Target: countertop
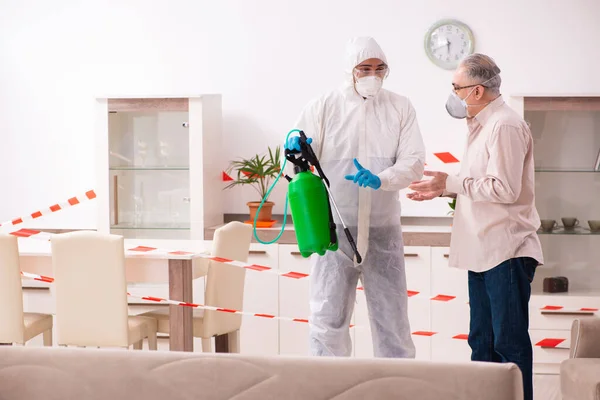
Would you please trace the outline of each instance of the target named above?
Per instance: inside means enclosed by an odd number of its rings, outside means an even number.
[[[451,227],[447,219],[427,218],[414,218],[408,222],[402,221],[402,228],[404,243],[405,246],[418,246],[447,247],[450,245]],[[257,228],[257,234],[262,241],[270,241],[274,240],[282,229],[283,225],[279,222],[270,228]],[[297,244],[293,223],[287,223],[284,228],[284,231],[277,243],[282,244]],[[205,240],[212,240],[215,232],[221,225],[205,229]],[[243,218],[238,218],[232,216],[226,218],[227,222],[234,220],[243,220]],[[274,217],[279,221],[282,221],[279,217]],[[256,238],[253,237],[253,242],[257,242]],[[440,222],[437,224],[432,224],[432,222]],[[427,223],[426,226],[419,223]]]

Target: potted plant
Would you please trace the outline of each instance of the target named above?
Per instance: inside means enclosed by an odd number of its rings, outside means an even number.
[[[281,153],[280,146],[276,146],[275,152],[268,146],[268,154],[260,155],[256,155],[251,158],[232,161],[227,171],[228,175],[232,176],[231,174],[234,170],[237,172],[236,177],[225,189],[240,185],[250,185],[257,191],[259,198],[255,201],[251,201],[247,203],[250,214],[250,220],[254,220],[262,199],[266,199],[256,220],[263,222],[268,222],[272,221],[272,209],[275,203],[268,201],[267,194],[270,187],[272,179],[276,178],[280,171],[280,165],[279,165]]]
[[[453,198],[451,202],[448,202],[449,205],[451,209],[452,210],[448,212],[448,215],[454,216],[455,209],[456,205],[456,198]]]

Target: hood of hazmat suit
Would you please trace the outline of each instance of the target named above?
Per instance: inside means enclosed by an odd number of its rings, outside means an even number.
[[[331,184],[331,190],[345,223],[355,237],[363,262],[358,266],[344,233],[342,225],[333,209],[333,215],[338,228],[339,251],[328,252],[322,257],[314,256],[310,282],[311,329],[310,338],[312,355],[349,355],[352,349],[348,330],[356,293],[356,286],[361,275],[376,339],[374,345],[375,356],[402,357],[415,357],[406,310],[406,288],[403,247],[400,220],[399,190],[406,188],[411,182],[421,179],[424,170],[425,152],[414,108],[407,98],[382,88],[373,97],[363,98],[354,88],[353,69],[367,59],[376,58],[387,63],[387,58],[375,40],[369,37],[360,37],[349,41],[346,54],[345,81],[341,87],[310,102],[302,112],[296,126],[313,139],[312,145]],[[381,180],[381,187],[377,190],[362,187],[344,178],[357,172],[353,162],[354,157]]]

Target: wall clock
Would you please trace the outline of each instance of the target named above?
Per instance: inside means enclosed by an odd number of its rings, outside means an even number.
[[[430,60],[439,67],[449,70],[455,69],[463,58],[468,55],[473,53],[474,47],[474,37],[469,27],[463,23],[459,21],[451,19],[445,19],[437,22],[428,30],[425,36],[425,51]]]

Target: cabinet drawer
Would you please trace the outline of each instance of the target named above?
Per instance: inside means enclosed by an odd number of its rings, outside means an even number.
[[[413,292],[419,292],[418,297],[427,297],[430,295],[431,263],[431,253],[429,247],[414,247],[408,246],[404,248],[405,269],[406,273],[407,289]]]
[[[309,304],[309,278],[296,279],[281,277],[279,280],[279,315],[293,318],[308,319],[310,311]],[[306,356],[310,354],[309,347],[309,327],[308,323],[285,321],[278,321],[279,325],[280,339],[280,355],[299,355]],[[279,245],[279,262],[280,270],[288,272],[292,271],[310,275],[311,264],[311,260],[301,256],[297,245]]]
[[[456,299],[448,301],[441,301],[431,300],[431,331],[452,335],[467,333],[469,332],[470,318],[470,306],[462,299]]]
[[[468,274],[467,270],[448,267],[448,260],[449,248],[431,248],[431,297],[439,295],[459,297],[461,301],[468,301]]]
[[[429,338],[431,339],[431,357],[432,361],[445,362],[466,362],[471,360],[471,350],[466,339],[464,337],[451,334],[444,332],[439,332]]]
[[[23,308],[24,312],[51,314],[56,314],[56,308],[55,297],[52,284],[28,280],[23,280],[22,288],[23,294]]]
[[[533,348],[533,353],[534,363],[540,363],[544,364],[553,363],[558,364],[569,357],[570,338],[571,334],[569,330],[530,330],[530,335]]]
[[[278,304],[279,277],[274,274],[260,272],[252,270],[246,270],[244,294],[244,304],[243,309],[251,312],[275,315],[279,315]],[[279,351],[279,325],[277,320],[243,315],[240,342],[242,354],[263,355],[277,355]],[[278,265],[278,244],[266,245],[252,243],[250,249],[248,260],[250,264],[266,266],[277,269]]]
[[[530,329],[570,330],[573,320],[579,318],[588,318],[600,315],[597,310],[600,308],[600,299],[591,297],[576,297],[565,295],[532,295],[529,306],[530,316]]]

